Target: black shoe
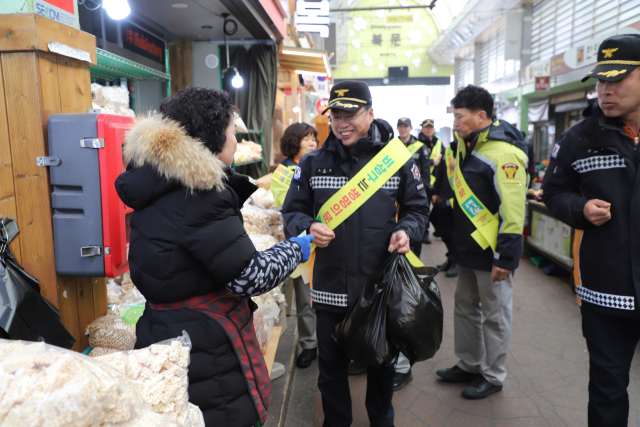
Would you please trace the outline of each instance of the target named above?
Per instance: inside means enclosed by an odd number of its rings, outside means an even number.
[[[470,385],[465,388],[462,392],[462,396],[468,399],[481,399],[485,398],[494,393],[501,391],[503,387],[502,385],[495,385],[491,383],[481,376],[473,380]]]
[[[434,237],[441,238],[441,233],[437,232],[439,231],[434,231],[433,234]]]
[[[296,362],[296,366],[300,368],[307,368],[311,365],[312,361],[317,358],[317,347],[312,349],[303,349],[297,358]]]
[[[351,361],[348,366],[348,375],[359,375],[363,374],[367,372],[367,367],[358,363],[359,362]]]
[[[465,371],[457,366],[453,366],[455,367],[438,370],[436,374],[441,380],[451,382],[469,382],[475,380],[480,374],[475,374]]]
[[[398,391],[413,380],[413,378],[411,370],[405,374],[396,372],[394,375],[393,384],[393,389],[394,391]]]
[[[456,264],[452,264],[452,265],[449,269],[445,274],[445,276],[450,278],[455,277],[459,276],[458,275],[457,265]]]
[[[424,238],[423,236],[422,243],[427,244],[431,244],[432,242],[432,241],[429,236],[425,236]]]

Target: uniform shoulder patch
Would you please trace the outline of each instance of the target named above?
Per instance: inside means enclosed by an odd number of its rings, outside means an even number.
[[[552,151],[551,156],[552,158],[557,159],[557,156],[560,149],[560,147],[559,143],[556,142]]]
[[[418,167],[414,163],[411,170],[413,175],[416,180],[420,179],[420,172]]]
[[[502,168],[505,173],[505,174],[508,179],[514,179],[516,174],[519,167],[513,163],[509,163],[502,166]]]
[[[293,180],[300,181],[301,177],[301,167],[299,166],[297,166],[294,173],[293,178]]]

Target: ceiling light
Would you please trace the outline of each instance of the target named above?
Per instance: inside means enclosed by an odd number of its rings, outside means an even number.
[[[292,109],[292,112],[296,114],[300,111],[300,108],[298,106],[294,106]]]
[[[322,53],[316,53],[304,51],[288,50],[283,50],[282,52],[283,54],[294,55],[304,56],[313,57],[321,57],[325,55]]]
[[[110,18],[116,20],[120,20],[128,16],[131,10],[127,0],[103,0],[102,6],[107,12]]]
[[[188,7],[188,5],[183,3],[176,3],[171,5],[172,8],[181,9],[189,8]]]
[[[322,76],[326,77],[327,75],[327,73],[314,72],[310,71],[299,70],[295,70],[295,73],[299,74],[303,74],[317,76]]]
[[[243,79],[239,73],[237,69],[236,68],[236,73],[232,79],[231,83],[234,88],[241,88],[243,85]]]

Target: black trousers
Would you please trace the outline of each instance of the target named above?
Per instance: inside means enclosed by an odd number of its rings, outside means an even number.
[[[322,402],[325,419],[322,427],[349,427],[352,423],[352,403],[350,394],[347,369],[350,359],[331,337],[337,324],[341,322],[346,315],[321,310],[317,310],[317,327],[316,328],[319,352],[319,372],[318,387],[322,396]],[[367,387],[365,404],[371,427],[392,427],[394,422],[394,410],[392,405],[394,369],[378,369],[368,368],[367,375]]]
[[[590,358],[589,381],[588,427],[624,427],[628,426],[629,406],[629,399],[627,390],[630,379],[630,367],[636,347],[640,339],[640,320],[605,314],[588,309],[582,308],[582,319],[583,335],[586,340]]]

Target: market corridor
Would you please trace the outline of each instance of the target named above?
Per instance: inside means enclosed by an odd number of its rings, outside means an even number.
[[[509,355],[505,364],[508,374],[503,391],[482,400],[474,401],[463,399],[460,394],[465,385],[440,382],[435,377],[436,370],[454,365],[457,361],[453,349],[453,298],[456,280],[438,276],[437,281],[441,290],[445,312],[444,336],[441,348],[433,359],[418,363],[413,368],[414,381],[394,395],[395,427],[463,427],[513,427],[568,426],[583,427],[587,425],[588,352],[581,331],[581,316],[572,291],[563,279],[548,276],[526,259],[522,259],[514,280],[513,317],[513,331]],[[286,427],[321,427],[323,419],[320,396],[315,385],[317,378],[317,361],[310,369],[296,371],[286,418]],[[369,423],[364,406],[366,375],[350,376],[354,421],[352,427],[368,427]],[[631,371],[629,427],[640,426],[640,359],[635,358]],[[435,265],[443,260],[446,248],[440,239],[433,239],[433,245],[423,245],[422,260],[427,265]],[[315,407],[312,417],[308,411]],[[303,401],[315,398],[315,402]]]

